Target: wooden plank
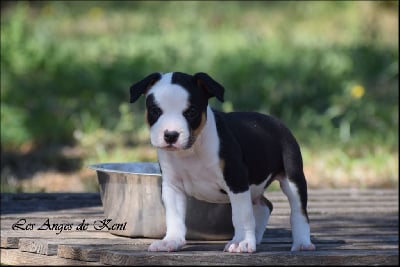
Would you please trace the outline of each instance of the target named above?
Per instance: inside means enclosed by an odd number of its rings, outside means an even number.
[[[311,195],[319,195],[323,196],[330,195],[339,195],[352,196],[369,195],[373,195],[377,196],[384,195],[398,195],[399,190],[397,188],[393,189],[370,189],[348,188],[334,188],[336,189],[328,188],[321,188],[317,189],[308,189],[308,194]]]
[[[1,248],[18,248],[19,242],[19,238],[8,237],[6,236],[1,235]]]
[[[101,199],[99,193],[74,193],[76,194],[68,193],[20,193],[16,194],[12,193],[2,193],[0,199],[2,203],[17,203],[15,204],[25,203],[29,206],[34,206],[28,204],[32,203],[36,204],[41,203],[47,204],[42,206],[52,205],[53,206],[73,206],[77,204],[86,205],[101,205]],[[336,190],[315,190],[317,191],[309,190],[308,193],[308,200],[329,201],[343,201],[346,199],[350,199],[354,201],[371,199],[378,200],[389,200],[398,199],[398,190],[358,190],[351,194],[351,190],[345,190],[343,191],[334,189]],[[268,199],[279,202],[283,201],[287,201],[287,197],[280,191],[274,192],[266,192],[265,195]]]
[[[2,201],[29,200],[59,200],[63,201],[70,200],[83,200],[100,199],[100,193],[25,193],[21,193],[2,193],[0,197]],[[319,189],[308,189],[308,195],[313,196],[334,196],[338,195],[351,196],[356,196],[371,195],[375,196],[390,195],[398,195],[399,192],[397,188],[393,189],[369,189],[347,188],[321,188]],[[275,195],[284,195],[280,190],[271,192],[269,190],[266,194]]]
[[[58,208],[41,211],[39,209],[35,210],[29,210],[27,211],[23,208],[16,206],[12,211],[8,211],[6,214],[1,216],[3,218],[19,218],[23,217],[44,218],[66,218],[73,217],[84,218],[88,218],[92,215],[96,216],[100,216],[104,214],[102,206],[83,207],[64,209],[58,209]]]
[[[312,232],[317,231],[322,228],[339,228],[337,227],[350,228],[359,227],[363,228],[367,227],[371,228],[382,227],[398,227],[398,219],[397,215],[383,214],[374,214],[374,216],[368,217],[364,215],[362,217],[358,216],[347,216],[341,217],[337,215],[334,217],[330,217],[326,215],[320,215],[310,216]],[[285,228],[290,228],[290,224],[289,215],[283,216],[272,214],[268,226],[269,229],[276,228],[275,225]],[[1,237],[8,236],[9,233],[13,233],[20,232],[23,236],[25,231],[15,230],[11,230],[11,226],[20,219],[2,219],[2,228],[3,226]],[[56,218],[50,220],[50,222],[59,224],[66,223],[73,223],[74,228],[81,223],[83,219],[81,218]],[[27,222],[36,224],[35,225],[37,229],[46,220],[43,218],[32,218],[34,219],[27,218]],[[90,231],[94,231],[92,223],[96,220],[104,219],[101,217],[94,217],[89,220],[84,221],[89,223],[89,228],[85,232]],[[52,235],[57,235],[57,231],[52,232],[50,231],[42,231],[36,235],[40,236],[44,235],[47,237],[52,237]],[[63,231],[61,234],[62,236],[76,231],[74,229],[70,231]],[[10,231],[7,233],[6,229]]]
[[[347,214],[313,214],[309,215],[311,225],[334,224],[341,224],[344,222],[348,224],[349,226],[354,225],[363,224],[367,224],[371,226],[381,223],[385,223],[398,225],[398,212],[394,213],[383,213],[353,214],[350,216]],[[269,220],[269,225],[274,224],[289,223],[289,214],[282,214],[284,215],[275,214],[274,209]]]
[[[102,239],[117,238],[122,240],[127,238],[116,236],[104,231],[86,232],[87,231],[77,232],[79,231],[74,232],[70,232],[65,235],[61,235],[57,236],[54,232],[42,231],[13,232],[11,231],[1,231],[1,248],[18,248],[19,240],[23,238],[35,238],[39,239],[48,238],[57,238],[61,240],[68,238],[93,238]]]
[[[10,193],[1,194],[2,215],[13,213],[16,214],[26,212],[24,213],[32,212],[68,209],[86,207],[101,207],[102,205],[99,193],[25,193],[12,194]]]
[[[34,199],[43,200],[60,200],[64,201],[70,199],[78,199],[85,200],[96,199],[100,199],[100,194],[97,192],[91,193],[89,192],[83,193],[33,193],[21,192],[21,193],[14,194],[16,193],[2,193],[0,197],[2,201],[3,200],[13,201],[16,200],[30,200]]]
[[[29,238],[21,238],[19,241],[19,250],[21,251],[34,253],[46,255],[57,255],[58,246],[62,244],[82,244],[80,245],[89,244],[117,244],[115,245],[124,244],[132,246],[139,244],[148,245],[152,242],[148,239],[144,239],[116,238],[109,239],[79,238],[57,239]]]
[[[375,236],[379,236],[384,240],[387,238],[398,237],[398,228],[391,228],[379,228],[375,229],[367,228],[341,228],[321,229],[321,231],[311,231],[311,238],[325,238],[330,237],[333,239],[339,239],[343,240],[352,237]],[[286,229],[280,228],[278,229],[267,229],[265,233],[263,239],[268,240],[278,237],[291,237],[292,233],[291,229],[287,228]]]
[[[24,217],[38,223],[45,218],[49,218],[56,223],[76,223],[83,219],[103,218],[103,211],[98,194],[78,194],[60,193],[19,194],[1,195],[1,203],[7,205],[6,212],[1,211],[2,230],[1,235],[1,246],[15,248],[22,244],[21,249],[24,250],[24,241],[26,247],[37,253],[48,253],[53,256],[48,256],[8,249],[7,251],[17,251],[26,257],[37,256],[54,259],[56,250],[60,258],[81,259],[80,264],[90,260],[106,263],[108,258],[116,258],[114,264],[121,264],[120,261],[138,265],[148,264],[200,265],[204,264],[221,265],[225,264],[232,265],[237,263],[247,265],[318,264],[346,265],[353,264],[398,264],[398,190],[331,190],[309,190],[309,214],[311,221],[312,240],[317,246],[317,252],[289,252],[291,244],[290,209],[286,196],[281,192],[267,192],[267,197],[275,204],[263,242],[258,248],[259,252],[252,255],[221,253],[225,241],[211,242],[189,241],[182,251],[175,255],[170,253],[150,253],[146,251],[151,239],[133,239],[112,235],[106,232],[94,231],[65,231],[58,235],[51,231],[12,231],[11,227],[15,220]],[[2,255],[11,254],[2,251]],[[85,200],[87,205],[81,205]]]
[[[328,201],[324,200],[316,201],[312,202],[312,201],[309,202],[308,207],[313,207],[318,208],[322,207],[331,208],[335,208],[339,207],[343,209],[350,207],[354,208],[355,207],[368,207],[372,208],[376,207],[380,208],[386,206],[384,205],[393,204],[395,200],[396,201],[395,199],[391,200],[383,200],[385,201],[373,199],[366,201],[360,201],[360,200],[352,202],[351,200],[347,199],[343,200],[345,201],[334,201],[336,200]],[[274,208],[289,208],[289,203],[284,201],[280,202],[275,202],[271,201],[273,205]]]
[[[344,192],[341,193],[335,190],[326,193],[325,194],[323,190],[319,191],[319,190],[313,193],[309,191],[308,194],[308,200],[312,202],[326,201],[330,201],[345,202],[346,200],[350,200],[353,202],[359,202],[372,200],[376,200],[389,201],[398,199],[399,195],[397,190],[389,190],[384,193],[380,193],[375,191],[365,192],[360,191],[355,193],[350,193],[350,191]],[[274,192],[265,192],[264,196],[274,203],[285,202],[287,201],[287,197],[280,191]]]
[[[86,245],[76,244],[62,244],[58,246],[58,250],[57,254],[59,257],[78,260],[91,262],[100,261],[100,256],[103,252],[111,250],[128,250],[128,249],[132,250],[147,251],[149,244],[138,244],[134,245],[128,244],[113,244],[115,245],[107,244]]]
[[[56,204],[61,207],[65,202],[67,206],[74,203],[78,203],[82,205],[88,204],[92,205],[94,202],[101,206],[101,201],[99,193],[20,193],[16,194],[10,193],[2,193],[1,198],[2,202],[16,203],[16,202],[37,203]],[[340,201],[346,199],[351,199],[355,201],[360,200],[368,199],[368,198],[377,200],[381,199],[385,199],[389,200],[398,199],[398,190],[386,189],[388,190],[370,189],[361,190],[357,189],[331,189],[327,190],[321,189],[316,190],[308,190],[309,201],[314,199],[319,201],[324,200],[331,201],[329,200]],[[287,201],[286,197],[280,190],[275,192],[266,192],[265,194],[270,200],[279,201]]]
[[[319,251],[328,250],[330,251],[334,249],[337,250],[353,250],[357,249],[364,250],[394,250],[398,249],[398,244],[395,242],[391,243],[381,242],[365,242],[353,244],[354,243],[342,242],[335,242],[335,239],[330,242],[316,242],[318,252]],[[226,243],[225,242],[216,244],[218,243],[213,244],[209,243],[202,244],[196,243],[192,243],[185,245],[182,249],[182,251],[197,251],[222,252],[224,248]],[[291,242],[281,243],[283,242],[276,242],[274,243],[264,243],[257,245],[257,251],[262,252],[277,251],[290,253],[291,246]],[[147,246],[141,246],[143,251],[147,251]],[[110,250],[117,251],[110,246],[106,246]],[[135,246],[135,251],[140,249],[139,247]],[[89,247],[81,247],[82,251]],[[133,248],[125,249],[126,250],[133,250]],[[118,249],[123,250],[123,246]]]
[[[355,243],[357,244],[351,243],[347,243],[347,241],[343,244],[338,243],[340,242],[315,243],[318,251],[331,251],[332,249],[339,250],[394,250],[398,249],[398,245],[394,242],[390,244],[391,243],[381,243],[369,242]],[[289,252],[291,248],[291,242],[287,243],[288,244],[282,243],[277,243],[261,244],[257,246],[257,251],[262,252],[274,251]],[[221,246],[221,252],[224,246]]]
[[[340,204],[348,204],[349,202],[354,203],[364,203],[362,202],[368,203],[368,202],[372,203],[376,201],[379,202],[393,202],[398,199],[398,195],[389,195],[375,196],[371,195],[355,196],[336,196],[328,195],[324,197],[320,196],[312,196],[308,195],[308,201],[311,203],[325,203],[334,202]],[[269,199],[273,204],[285,203],[289,201],[286,196],[282,194],[283,195],[273,195],[265,194],[265,197]]]
[[[159,265],[251,265],[350,265],[368,265],[372,263],[379,265],[393,265],[398,264],[398,250],[392,250],[377,251],[369,250],[359,250],[355,251],[351,250],[333,250],[329,251],[299,252],[281,252],[277,251],[265,252],[260,252],[252,254],[243,254],[216,252],[184,252],[186,251],[168,253],[158,252],[122,251],[108,251],[101,253],[100,259],[100,263],[112,265],[150,265],[154,266]]]
[[[352,235],[346,236],[342,238],[329,235],[325,236],[317,236],[319,237],[312,236],[311,241],[316,244],[324,244],[328,243],[337,244],[354,243],[373,242],[378,244],[381,243],[386,243],[390,244],[393,243],[398,245],[399,239],[398,235],[388,235],[384,237],[377,235],[371,234],[369,235]],[[284,236],[279,236],[269,237],[267,236],[262,239],[262,243],[270,244],[273,243],[292,243],[292,239],[290,235],[286,235]]]
[[[24,197],[24,196],[15,197],[13,198],[8,197],[8,199],[12,200],[20,198],[25,201],[24,205],[20,205],[17,207],[14,205],[3,205],[13,210],[14,215],[20,208],[20,211],[26,209],[27,203],[32,207],[31,210],[37,211],[41,207],[45,207],[46,210],[51,210],[56,207],[60,209],[60,201],[54,201],[60,199],[66,202],[71,202],[75,206],[81,207],[84,203],[82,205],[82,201],[74,199],[75,198],[80,198],[85,199],[85,197],[79,197],[79,195],[86,195],[84,194],[61,194],[62,196],[57,196],[53,193],[53,197],[49,197],[42,193],[43,194],[29,194]],[[376,209],[371,209],[370,205],[377,205],[381,209],[385,207],[392,207],[388,211],[392,212],[393,210],[398,211],[398,206],[388,205],[384,205],[384,203],[380,203],[374,204],[378,200],[370,201],[360,199],[364,194],[359,192],[352,194],[347,193],[347,197],[334,199],[336,203],[329,203],[329,201],[324,201],[321,205],[325,203],[334,207],[337,205],[340,206],[340,209],[346,209],[347,204],[344,206],[339,204],[349,203],[349,196],[354,199],[351,204],[358,203],[366,203],[364,208],[372,212]],[[286,213],[289,211],[286,197],[280,192],[272,192],[270,198],[272,202],[277,201],[275,200],[280,199],[282,203],[273,203],[277,205],[275,205],[275,210],[283,208],[287,209]],[[393,201],[398,199],[398,191],[394,190],[387,190],[393,194],[391,195],[386,192],[377,195],[375,191],[367,192],[368,194],[373,193],[378,196],[386,198],[388,195],[393,197]],[[320,192],[316,191],[320,193],[316,196],[319,197],[314,201],[310,201],[314,198],[311,192],[309,199],[310,209],[314,208],[318,208],[320,205],[318,202],[321,201]],[[74,213],[85,214],[85,209],[80,208],[78,209],[68,209],[57,210],[58,213],[67,213],[69,214]],[[87,207],[86,214],[89,214],[93,212],[102,212],[101,204],[100,200],[98,203],[99,207]],[[354,204],[351,210],[347,210],[347,212],[354,212]],[[42,216],[45,214],[34,212],[38,215]],[[366,195],[372,199],[375,196]],[[37,203],[33,203],[31,199],[36,200]],[[65,201],[70,198],[74,201]],[[317,209],[315,212],[320,213],[321,211]],[[2,209],[2,214],[6,213]],[[41,197],[46,200],[40,200]],[[334,193],[337,191],[331,191]],[[283,207],[279,206],[282,204]],[[59,214],[55,216],[60,216]],[[95,208],[95,211],[92,209]],[[313,211],[310,211],[311,214]],[[99,196],[96,194],[98,198]],[[69,204],[65,204],[68,206]]]
[[[28,237],[35,238],[33,237],[42,238],[57,238],[62,239],[67,237],[70,238],[119,238],[123,239],[125,237],[121,237],[112,234],[106,231],[71,231],[63,233],[57,236],[55,231],[39,231],[41,230],[24,231],[2,230],[0,233],[1,237],[16,237],[21,238],[25,237],[30,238]]]
[[[311,229],[318,230],[321,228],[330,228],[336,231],[339,229],[354,228],[362,230],[366,228],[378,231],[392,230],[394,228],[398,228],[398,221],[396,216],[387,216],[380,218],[363,216],[365,218],[354,218],[349,216],[339,217],[339,214],[336,219],[325,216],[317,218],[310,216],[311,220]],[[94,233],[107,232],[107,229],[97,230],[93,227],[93,222],[96,220],[103,220],[103,218],[93,218],[95,219],[85,220],[88,225],[87,229],[80,231],[77,227],[82,221],[82,219],[70,219],[72,220],[62,219],[50,220],[50,224],[60,225],[69,223],[73,225],[68,229],[61,230],[59,229],[54,229],[50,230],[46,227],[45,230],[38,230],[38,228],[42,226],[44,219],[27,220],[27,222],[36,224],[35,225],[33,230],[12,230],[11,226],[7,229],[1,229],[1,237],[16,236],[27,236],[50,237],[61,238],[67,235],[71,235],[75,236],[79,235],[86,236],[90,236]],[[280,216],[280,217],[271,215],[271,219],[267,227],[269,229],[290,228],[290,221],[289,216]],[[16,220],[5,222],[9,225],[16,222]],[[380,216],[384,216],[382,213]]]
[[[148,247],[148,244],[136,245],[112,245],[108,244],[94,245],[85,245],[68,244],[64,245],[59,245],[58,252],[58,256],[61,257],[85,261],[100,261],[101,254],[107,251],[131,250],[146,252]],[[398,244],[394,243],[390,244],[386,243],[377,243],[371,242],[363,243],[359,245],[349,244],[342,242],[337,242],[333,241],[328,243],[318,243],[317,246],[319,251],[336,249],[336,250],[363,249],[369,249],[378,250],[389,249],[391,250],[398,249]],[[191,242],[183,248],[183,251],[193,252],[194,251],[216,251],[222,252],[226,242],[212,243],[202,243]],[[266,252],[273,251],[285,251],[289,254],[291,246],[291,242],[285,243],[276,243],[262,244],[257,246],[257,250]]]
[[[28,252],[45,255],[56,255],[57,253],[57,245],[52,242],[45,239],[39,239],[21,238],[19,241],[19,250],[24,252]]]
[[[346,214],[350,214],[350,215],[354,214],[375,213],[375,212],[380,213],[393,213],[398,212],[398,207],[392,205],[394,204],[392,202],[390,206],[380,207],[373,207],[375,208],[367,207],[345,207],[347,208],[338,207],[328,208],[330,207],[325,208],[321,207],[322,208],[315,208],[311,206],[308,208],[308,212],[310,215],[313,214],[339,214],[337,215]]]
[[[103,265],[98,262],[86,262],[68,259],[61,258],[56,256],[47,256],[38,254],[34,254],[26,252],[22,252],[16,249],[1,249],[1,265],[16,265],[20,266],[22,265],[37,266],[41,265],[56,266],[80,266],[87,265],[94,266]]]
[[[364,206],[366,207],[352,207],[352,206],[344,208],[342,207],[314,207],[310,204],[308,208],[308,212],[309,216],[322,215],[347,215],[351,216],[356,215],[360,215],[372,213],[398,213],[398,207],[393,205],[393,203],[389,203],[385,206],[377,207]],[[290,211],[289,207],[276,207],[274,206],[273,211],[271,216],[280,216],[289,215]]]
[[[360,228],[362,227],[352,228],[343,228],[339,227],[337,228],[322,229],[324,231],[317,231],[311,232],[311,236],[338,236],[359,235],[371,234],[371,227]],[[383,235],[381,236],[398,234],[398,227],[383,227],[377,228],[377,227],[372,230],[375,235]],[[286,235],[291,234],[291,229],[285,229],[281,228],[273,229],[267,229],[265,234],[267,237],[272,234],[273,236],[280,235]]]

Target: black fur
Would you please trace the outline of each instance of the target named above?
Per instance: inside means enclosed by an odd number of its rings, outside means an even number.
[[[215,96],[219,101],[224,102],[224,87],[217,82],[208,75],[208,74],[200,72],[193,75],[193,77],[199,87],[200,87],[207,93],[208,97],[209,98]]]
[[[142,94],[145,94],[148,89],[156,82],[161,79],[162,76],[161,73],[152,73],[142,80],[134,84],[130,87],[130,103],[132,103],[136,101]]]
[[[237,112],[225,113],[214,110],[220,143],[220,157],[225,162],[223,171],[226,182],[232,192],[236,193],[240,193],[248,190],[251,184],[260,185],[271,173],[272,177],[266,187],[272,182],[275,175],[283,173],[293,182],[297,185],[302,204],[303,212],[307,218],[307,186],[303,171],[302,157],[298,143],[287,127],[274,117],[254,112]]]
[[[215,96],[219,99],[221,98],[223,99],[224,88],[220,85],[211,79],[207,74],[200,73],[193,75],[194,76],[179,72],[174,72],[171,81],[172,84],[177,84],[189,92],[189,106],[183,113],[189,124],[190,129],[193,130],[197,129],[201,125],[202,114],[207,114],[206,110],[207,108],[209,98]],[[204,78],[204,82],[199,85],[199,80]],[[209,89],[204,88],[204,84],[213,89]],[[215,93],[210,93],[210,90],[211,90]]]
[[[153,94],[149,94],[146,99],[147,118],[147,120],[150,126],[152,126],[158,119],[162,114],[162,112],[163,112],[159,106],[156,102]]]

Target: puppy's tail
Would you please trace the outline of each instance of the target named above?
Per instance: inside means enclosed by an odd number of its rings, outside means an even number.
[[[287,178],[296,185],[298,194],[300,198],[303,212],[308,221],[307,204],[307,184],[305,176],[303,170],[303,162],[300,148],[295,138],[289,130],[284,125],[281,132],[283,137],[281,143],[284,168]]]

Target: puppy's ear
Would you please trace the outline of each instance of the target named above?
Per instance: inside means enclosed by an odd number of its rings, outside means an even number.
[[[193,75],[193,76],[198,86],[206,91],[208,97],[212,97],[215,96],[219,101],[224,102],[224,87],[209,76],[208,74],[204,73],[197,73]]]
[[[156,72],[149,75],[147,77],[140,81],[134,84],[130,87],[130,103],[132,103],[136,101],[140,96],[140,95],[145,94],[150,87],[161,78],[161,73]]]

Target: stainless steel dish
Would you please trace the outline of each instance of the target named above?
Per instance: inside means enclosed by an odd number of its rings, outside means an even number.
[[[165,221],[165,211],[161,197],[161,175],[158,163],[154,162],[134,162],[130,163],[105,163],[90,165],[89,168],[96,170],[100,188],[100,192],[106,218],[111,219],[110,226],[114,223],[123,225],[126,221],[125,227],[116,227],[109,231],[113,234],[131,237],[138,237],[161,238],[165,235],[166,230]],[[224,240],[231,239],[234,231],[232,225],[231,208],[230,204],[217,204],[200,201],[192,197],[188,197],[186,215],[187,239],[198,240]]]

